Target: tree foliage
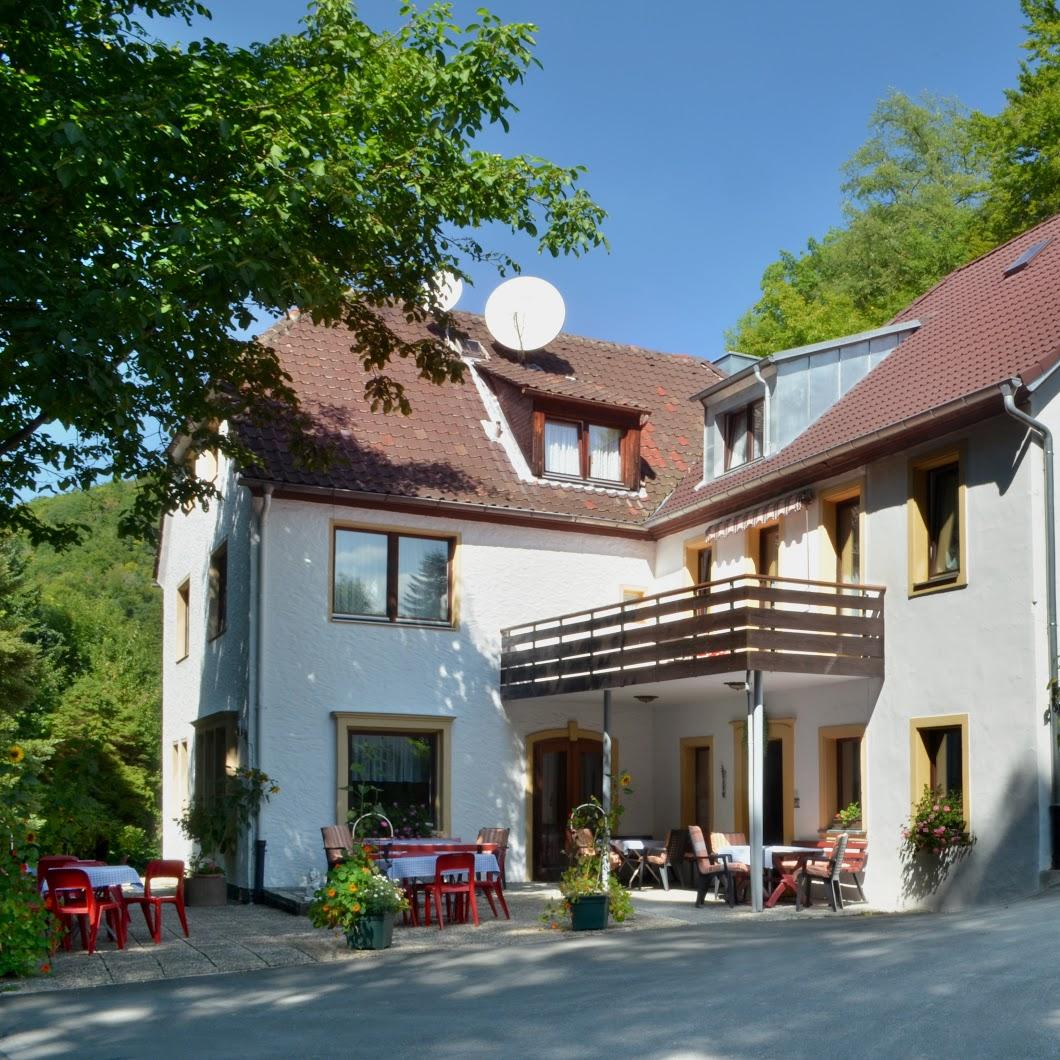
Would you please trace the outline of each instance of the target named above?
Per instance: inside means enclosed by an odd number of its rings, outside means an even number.
[[[1056,0],[1022,0],[1021,7],[1026,20],[1027,38],[1023,45],[1029,56],[1021,63],[1016,88],[1006,92],[1006,105],[996,117],[978,113],[973,116],[976,138],[988,163],[989,189],[984,215],[995,240],[1003,240],[1060,211],[1060,12]]]
[[[149,544],[119,536],[118,523],[134,496],[131,484],[120,482],[34,503],[34,516],[51,526],[74,521],[90,529],[82,543],[59,553],[52,547],[10,539],[0,553],[0,627],[0,643],[9,635],[23,646],[30,666],[28,692],[16,697],[0,694],[0,735],[20,744],[34,770],[22,770],[21,816],[32,824],[46,853],[68,852],[88,857],[128,857],[142,863],[157,846],[160,721],[160,603],[152,582],[153,553]]]
[[[518,266],[477,241],[476,230],[494,221],[534,238],[542,251],[579,253],[600,244],[603,212],[577,184],[581,168],[476,149],[476,139],[490,125],[508,126],[512,89],[534,63],[532,25],[503,23],[487,12],[463,30],[453,22],[449,4],[408,11],[397,32],[376,33],[357,17],[349,0],[317,0],[299,32],[240,49],[207,38],[181,47],[155,40],[136,18],[207,14],[196,0],[38,0],[9,7],[0,46],[0,111],[6,132],[0,145],[0,375],[0,525],[22,527],[40,540],[69,541],[77,528],[49,526],[18,498],[44,481],[61,492],[111,476],[143,480],[130,523],[148,527],[160,511],[214,490],[167,456],[158,440],[188,432],[197,448],[215,447],[245,460],[236,434],[220,434],[216,425],[239,417],[299,424],[295,397],[269,346],[231,336],[251,323],[253,306],[278,315],[297,305],[319,323],[352,328],[351,349],[367,370],[366,393],[377,407],[409,411],[401,386],[384,370],[391,355],[413,358],[423,376],[438,383],[460,377],[462,364],[441,340],[403,344],[370,311],[383,302],[402,304],[410,317],[425,318],[423,288],[441,268],[461,273],[468,262],[492,261],[503,271]],[[306,462],[327,459],[308,435],[295,433]]]
[[[984,168],[971,136],[968,118],[956,101],[927,96],[917,101],[893,91],[878,104],[870,121],[870,137],[843,166],[844,226],[832,229],[820,240],[811,239],[802,254],[785,252],[763,272],[762,296],[725,337],[730,347],[756,356],[878,326],[943,276],[985,248],[977,213],[984,188]]]

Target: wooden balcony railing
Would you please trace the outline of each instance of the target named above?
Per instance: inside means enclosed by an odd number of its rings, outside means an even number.
[[[703,675],[753,670],[848,676],[883,676],[884,663],[883,587],[749,575],[672,590],[641,599],[555,617],[502,630],[501,697],[515,699],[654,682]]]

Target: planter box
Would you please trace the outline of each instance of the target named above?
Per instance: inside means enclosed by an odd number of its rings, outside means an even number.
[[[571,904],[571,913],[572,927],[573,931],[590,930],[598,930],[607,928],[609,908],[609,895],[591,895],[575,899]]]
[[[185,881],[185,903],[190,906],[224,906],[227,902],[227,884],[226,877],[221,873],[211,875],[195,875],[188,877]]]
[[[350,948],[378,950],[390,947],[395,919],[395,914],[390,913],[363,918],[347,932],[347,941]]]

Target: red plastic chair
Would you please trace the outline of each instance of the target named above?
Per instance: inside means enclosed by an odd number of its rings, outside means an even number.
[[[106,915],[119,949],[124,949],[126,940],[124,907],[120,901],[113,898],[103,899],[97,895],[87,874],[82,869],[61,867],[48,870],[47,882],[53,910],[67,929],[63,939],[63,948],[70,949],[69,933],[72,926],[73,918],[82,918],[82,941],[90,954],[94,952],[96,940],[102,918]],[[87,939],[83,928],[86,922],[88,927]]]
[[[146,867],[144,878],[144,891],[142,895],[133,894],[123,896],[123,902],[126,918],[128,917],[128,907],[132,905],[140,905],[153,940],[157,944],[161,942],[162,908],[164,904],[174,904],[186,938],[190,935],[185,911],[184,892],[184,882],[185,866],[182,860],[152,860]],[[175,894],[158,895],[152,894],[152,881],[158,879],[177,879]]]
[[[36,870],[36,878],[38,893],[42,891],[49,870],[78,861],[77,857],[68,855],[45,855],[38,859]]]
[[[475,898],[475,856],[471,853],[444,853],[437,857],[434,883],[430,888],[438,920],[439,930],[445,926],[442,909],[442,895],[446,896],[447,900],[454,899],[456,903],[455,918],[466,924],[468,908],[475,926],[480,925]],[[465,880],[447,880],[446,876],[452,876],[458,873],[466,875]]]

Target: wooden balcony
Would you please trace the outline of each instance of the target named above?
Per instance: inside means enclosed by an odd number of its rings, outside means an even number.
[[[844,676],[882,677],[884,669],[884,587],[747,575],[668,591],[645,598],[546,619],[502,630],[500,695],[509,700],[609,688],[698,676],[753,670]]]

